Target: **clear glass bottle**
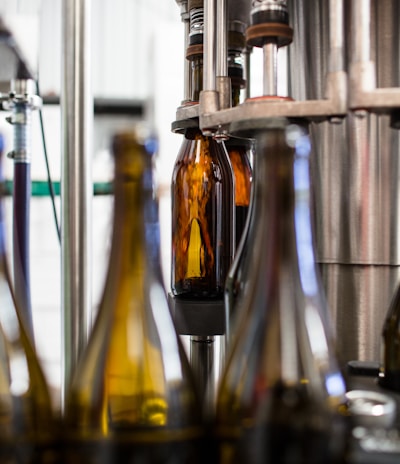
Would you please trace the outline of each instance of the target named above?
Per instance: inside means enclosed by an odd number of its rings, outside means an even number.
[[[249,269],[246,281],[249,289],[242,301],[240,324],[226,363],[219,388],[216,407],[216,435],[219,446],[219,464],[243,463],[256,464],[270,462],[276,464],[335,463],[342,462],[346,447],[347,419],[345,415],[345,383],[337,364],[326,303],[315,263],[309,204],[309,184],[308,169],[309,139],[302,127],[280,119],[251,120],[252,133],[256,138],[255,156],[258,170],[255,177],[253,218],[255,230],[251,248],[252,265]]]
[[[398,287],[395,292],[390,303],[388,311],[382,329],[382,357],[379,375],[379,384],[382,386],[391,390],[400,392],[400,287]]]
[[[86,349],[73,377],[66,399],[65,416],[66,456],[70,463],[109,463],[128,462],[133,464],[145,462],[156,463],[174,462],[179,463],[200,462],[202,454],[200,444],[203,437],[202,413],[191,370],[183,347],[175,329],[167,301],[160,268],[158,216],[152,189],[150,157],[133,132],[121,132],[112,139],[115,164],[113,235],[106,283],[95,323]]]
[[[225,288],[226,328],[226,350],[228,350],[236,331],[240,314],[237,308],[240,306],[240,302],[246,292],[250,290],[247,281],[249,272],[253,264],[253,245],[259,220],[253,213],[260,210],[260,205],[255,206],[253,204],[266,199],[260,200],[260,196],[254,195],[254,187],[257,183],[266,182],[262,177],[264,174],[260,170],[261,159],[255,155],[255,144],[254,139],[241,137],[238,139],[249,145],[248,158],[252,160],[252,184],[251,189],[250,202],[245,221],[242,234],[242,239],[238,244],[235,255],[227,276]],[[262,97],[272,101],[287,100],[287,97],[282,97],[275,96],[271,97]],[[258,180],[257,176],[262,176]]]
[[[16,305],[9,272],[6,245],[3,204],[0,198],[0,431],[0,461],[7,463],[57,462],[55,447],[58,438],[55,418],[52,407],[52,403],[46,379],[27,329],[24,317]],[[0,135],[0,186],[4,189],[4,181],[2,173],[2,162],[3,140]]]

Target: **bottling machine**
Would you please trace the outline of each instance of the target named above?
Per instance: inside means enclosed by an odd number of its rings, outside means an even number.
[[[396,462],[400,455],[399,420],[393,417],[393,405],[400,405],[398,394],[377,388],[374,379],[378,376],[382,347],[382,328],[389,305],[400,281],[399,213],[400,175],[399,153],[400,103],[399,23],[400,4],[395,0],[204,0],[203,88],[198,105],[178,105],[172,130],[179,134],[189,121],[197,120],[203,134],[222,140],[229,137],[231,125],[242,121],[273,117],[302,118],[309,121],[312,145],[311,176],[316,258],[322,277],[334,329],[339,362],[357,386],[360,378],[365,376],[372,393],[372,397],[362,396],[361,424],[354,434],[364,453],[362,462]],[[87,336],[89,302],[87,293],[88,269],[88,223],[90,214],[88,160],[91,140],[86,130],[91,116],[87,37],[88,9],[85,0],[63,1],[63,83],[61,99],[63,124],[64,189],[62,193],[64,217],[62,256],[63,264],[64,366],[66,384]],[[20,125],[19,113],[27,114],[41,105],[30,82],[33,75],[28,61],[19,48],[12,29],[3,20],[0,54],[7,57],[10,94],[1,94],[4,105],[13,110],[17,144],[26,143],[25,124]],[[200,301],[197,306],[191,304],[189,317],[194,328],[211,327],[206,346],[199,344],[198,333],[193,334],[193,366],[203,375],[217,382],[214,367],[216,352],[210,342],[217,336],[224,336],[224,308],[220,301],[202,310]],[[227,68],[227,33],[230,27],[245,32],[246,43],[243,53],[247,84],[240,105],[230,106],[230,81]],[[286,62],[285,95],[278,95],[278,53]],[[188,0],[176,0],[182,17],[185,44],[189,33]],[[255,71],[262,75],[263,95],[252,95],[249,84]],[[190,93],[190,65],[183,56],[185,62],[182,101],[188,101]],[[262,48],[264,69],[255,70],[251,64],[253,48]],[[15,161],[29,165],[29,141],[27,146],[17,147]],[[171,304],[178,317],[185,317],[185,309],[170,298]],[[29,289],[22,288],[20,293],[25,296],[25,305],[29,312]],[[15,224],[19,230],[29,218],[25,217]],[[374,420],[373,404],[380,408]],[[270,96],[284,97],[271,102]],[[19,197],[26,195],[23,186]],[[219,339],[219,353],[223,353]]]
[[[383,351],[382,329],[389,305],[398,285],[399,274],[397,219],[399,183],[398,158],[398,107],[399,102],[398,37],[399,5],[393,1],[356,0],[348,2],[339,0],[237,1],[204,0],[204,73],[203,88],[197,105],[179,105],[172,130],[179,133],[189,121],[197,118],[203,134],[219,139],[228,137],[232,127],[251,126],[251,122],[271,117],[303,118],[309,122],[312,143],[311,172],[314,235],[316,242],[316,258],[322,277],[336,338],[337,355],[341,366],[354,379],[361,374],[373,379],[378,377]],[[227,32],[234,24],[240,24],[246,29],[247,82],[251,82],[251,53],[255,47],[263,49],[263,69],[257,70],[262,76],[263,95],[252,95],[248,92],[240,105],[229,106],[229,86],[226,67]],[[287,91],[286,95],[278,95],[278,53],[285,55]],[[178,1],[187,37],[189,24],[188,1]],[[204,373],[204,365],[212,362],[209,355],[201,361],[194,355],[193,367]],[[397,432],[393,434],[394,440],[386,449],[398,454]],[[383,450],[386,446],[373,437],[371,451]],[[381,401],[372,394],[372,398],[362,397],[357,400],[370,404]],[[185,67],[186,93],[190,82],[190,69]],[[359,439],[364,443],[368,440],[364,436]]]

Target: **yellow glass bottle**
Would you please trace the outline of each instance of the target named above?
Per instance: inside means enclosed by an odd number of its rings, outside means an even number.
[[[0,198],[0,461],[6,463],[28,464],[33,463],[49,463],[58,462],[54,447],[57,439],[57,429],[47,382],[32,342],[26,329],[25,321],[16,304],[9,274],[5,236],[4,216],[2,200]],[[0,159],[0,179],[3,196],[4,188],[2,170],[2,159]],[[0,152],[3,152],[3,139],[0,137]]]
[[[108,271],[103,295],[94,327],[86,350],[75,372],[66,400],[65,418],[66,452],[68,462],[72,463],[162,463],[167,462],[186,463],[199,462],[201,454],[202,416],[189,364],[172,320],[162,281],[159,257],[158,211],[153,199],[151,158],[132,132],[122,132],[113,138],[115,169],[114,198],[115,203],[112,241]]]

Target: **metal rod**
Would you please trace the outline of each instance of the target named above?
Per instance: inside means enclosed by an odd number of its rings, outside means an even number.
[[[216,37],[215,25],[216,15],[215,0],[204,0],[204,45],[203,86],[204,91],[216,91],[216,53],[215,49]]]
[[[201,401],[206,409],[207,409],[212,401],[212,396],[215,385],[215,347],[216,345],[214,336],[190,336],[190,363],[192,367]]]
[[[216,76],[224,76],[224,77],[228,75],[227,54],[227,0],[219,0],[217,4],[216,17],[216,30],[217,36],[216,45],[217,43],[216,52]]]
[[[266,43],[263,47],[264,57],[264,70],[263,93],[265,95],[277,95],[277,59],[278,47],[276,41],[271,41]]]
[[[62,53],[63,59],[61,95],[62,123],[62,153],[61,222],[62,303],[63,321],[63,365],[62,406],[65,393],[78,360],[87,341],[91,302],[90,270],[91,260],[90,246],[91,226],[91,174],[90,169],[91,139],[93,112],[93,99],[90,83],[90,32],[91,0],[62,0]]]
[[[191,70],[191,64],[189,60],[184,57],[184,101],[186,102],[191,99],[192,92],[191,83],[192,85]],[[190,28],[190,24],[189,19],[184,21],[184,46],[185,54],[188,46],[188,40]]]
[[[180,9],[181,17],[184,27],[184,55],[186,55],[186,51],[189,43],[190,21],[190,17],[188,9],[188,0],[177,0],[177,4],[179,5]],[[191,88],[191,68],[189,60],[184,57],[184,91],[183,102],[186,102],[190,100],[192,95]]]
[[[244,94],[244,98],[245,100],[249,98],[250,98],[251,94],[250,80],[251,58],[251,48],[247,46],[243,53],[244,57],[244,72],[246,83]]]
[[[344,39],[344,15],[343,0],[330,0],[329,8],[330,14],[329,16],[330,20],[329,44],[330,43],[330,55],[329,72],[343,71],[344,67],[344,55],[343,51]]]
[[[371,0],[354,0],[352,27],[354,38],[353,62],[366,62],[370,61],[370,49],[371,45],[370,36]]]

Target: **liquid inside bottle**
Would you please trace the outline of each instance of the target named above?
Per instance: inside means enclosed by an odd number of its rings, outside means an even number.
[[[68,463],[113,463],[126,462],[133,463],[197,463],[202,455],[201,442],[203,438],[202,414],[190,367],[180,340],[174,327],[162,282],[159,257],[159,237],[157,211],[152,189],[150,158],[133,133],[125,132],[114,136],[113,151],[115,156],[114,217],[112,244],[106,282],[96,321],[86,350],[77,368],[67,395],[65,419]]]
[[[232,166],[235,182],[235,250],[237,251],[246,225],[247,217],[250,207],[252,179],[252,169],[250,163],[250,157],[252,149],[252,141],[245,139],[239,139],[231,136],[225,143],[230,161]]]
[[[186,130],[185,137],[174,167],[171,190],[172,200],[172,254],[171,287],[173,295],[181,297],[208,299],[222,299],[226,276],[233,258],[234,244],[234,190],[234,181],[231,167],[224,144],[203,135],[198,128]]]
[[[302,126],[289,124],[285,119],[254,120],[253,133],[245,135],[256,137],[255,157],[256,169],[254,188],[254,232],[251,245],[251,266],[247,269],[246,284],[249,288],[240,303],[241,318],[227,358],[218,393],[216,408],[216,435],[219,445],[219,462],[223,464],[259,464],[269,462],[276,464],[341,463],[346,451],[347,420],[345,416],[345,383],[337,364],[326,303],[315,263],[309,205],[309,180],[308,171],[309,139]]]

